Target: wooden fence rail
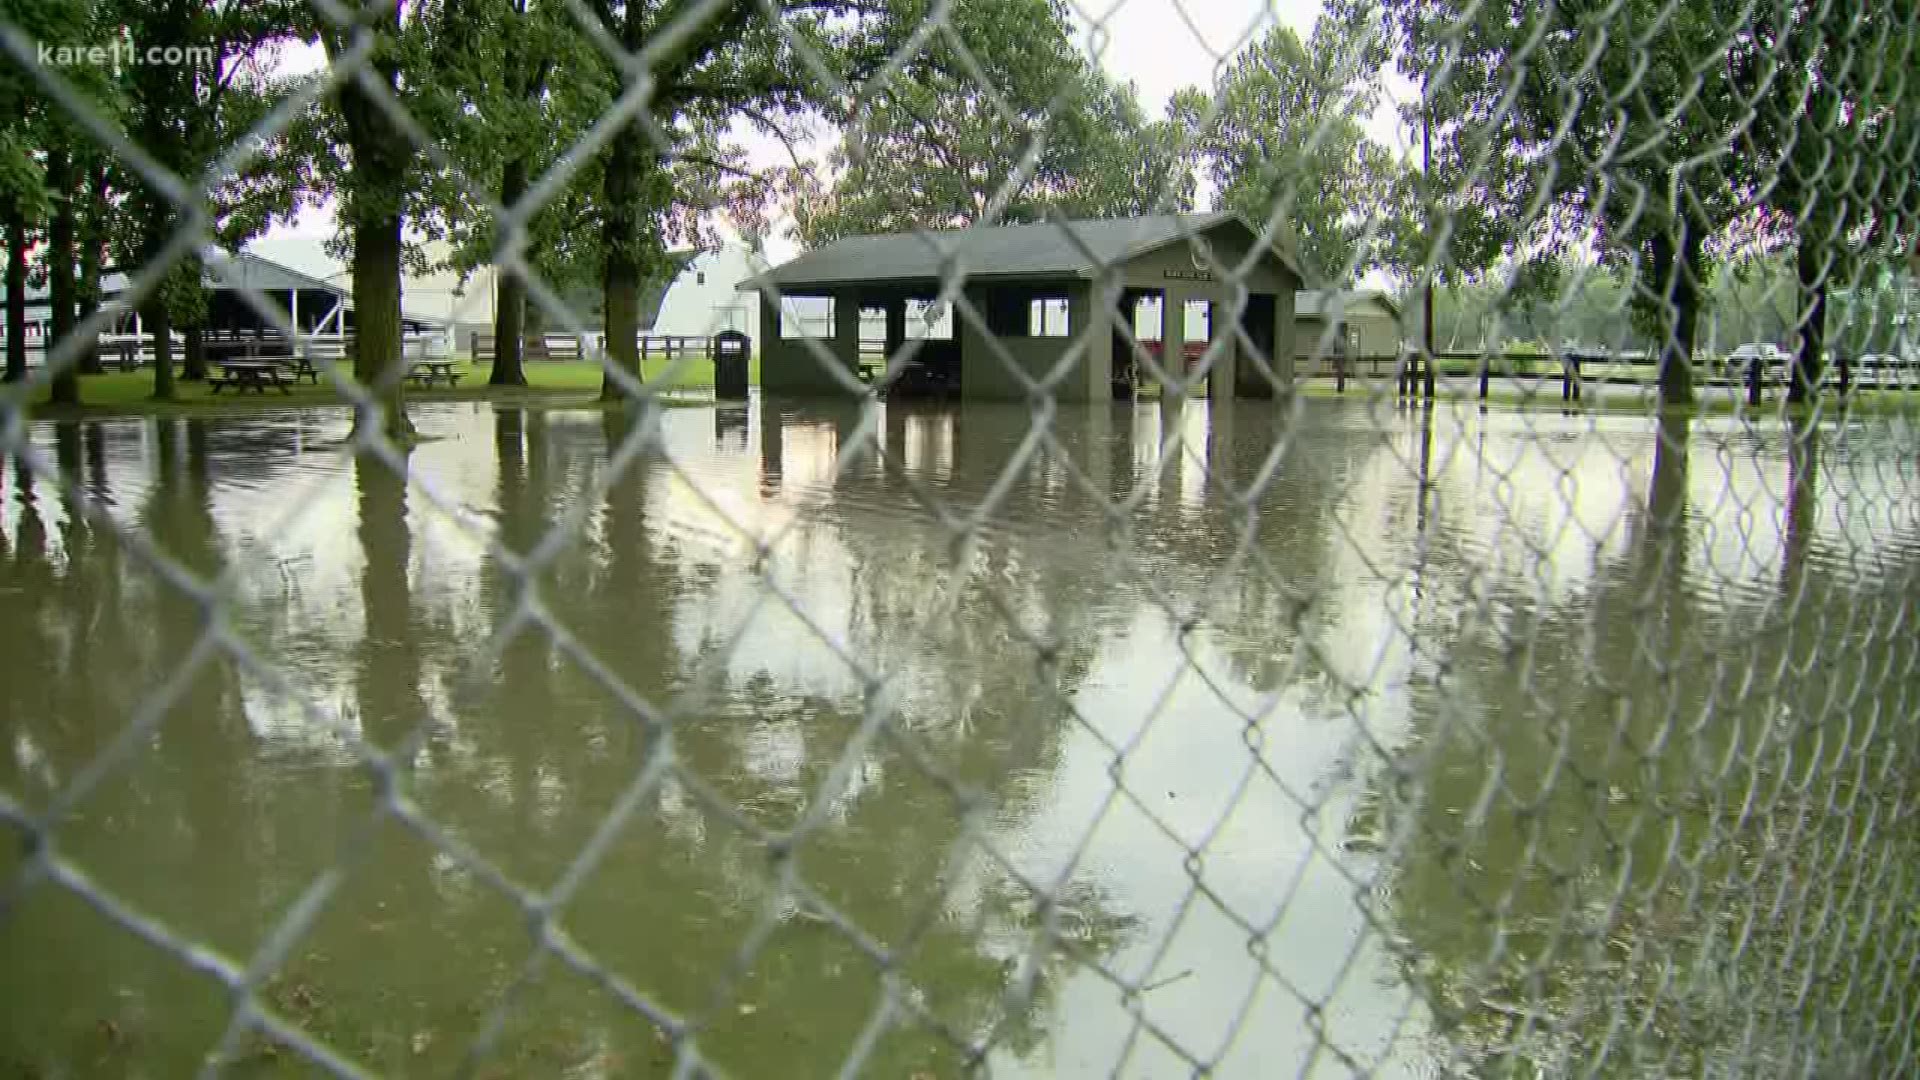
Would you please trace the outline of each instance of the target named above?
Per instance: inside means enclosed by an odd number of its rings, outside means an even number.
[[[352,355],[354,336],[350,334],[317,334],[300,336],[297,341],[275,333],[208,331],[201,336],[203,351],[208,362],[272,356],[310,356],[315,362],[344,361]],[[152,367],[154,355],[152,334],[102,334],[94,346],[102,368],[123,371]],[[403,354],[410,359],[427,359],[439,335],[433,332],[405,335],[402,342]],[[176,331],[172,336],[173,361],[176,367],[185,362],[185,335]],[[44,351],[37,342],[30,346],[30,367],[44,360]]]
[[[1656,358],[1631,355],[1615,358],[1578,354],[1576,364],[1566,364],[1561,357],[1543,353],[1506,353],[1489,356],[1478,352],[1436,352],[1437,375],[1444,378],[1479,377],[1483,371],[1492,378],[1562,385],[1571,390],[1571,378],[1581,384],[1651,385],[1657,381],[1658,366]],[[1836,359],[1824,366],[1822,386],[1839,389],[1920,389],[1920,361],[1865,361],[1850,358],[1843,364]],[[1412,356],[1382,355],[1345,358],[1320,354],[1311,358],[1307,377],[1346,379],[1395,377],[1403,372],[1417,372],[1417,362]],[[1696,386],[1753,388],[1754,382],[1743,365],[1705,362],[1695,365]],[[1763,389],[1785,386],[1790,377],[1788,365],[1776,362],[1760,373],[1759,386]]]
[[[522,341],[522,360],[527,361],[567,361],[598,358],[598,342],[571,335],[526,336]],[[679,358],[689,357],[704,358],[709,355],[710,336],[641,334],[637,342],[643,362],[656,357]],[[496,335],[486,332],[476,332],[472,339],[472,358],[477,363],[491,363],[496,355]]]

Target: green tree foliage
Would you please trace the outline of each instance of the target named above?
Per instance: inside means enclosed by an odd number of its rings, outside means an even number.
[[[771,0],[762,4],[713,5],[692,0],[597,0],[593,9],[605,34],[603,68],[621,96],[633,93],[639,69],[629,58],[646,55],[645,111],[628,118],[612,134],[595,163],[601,185],[587,212],[598,224],[609,370],[603,396],[623,395],[622,384],[640,378],[638,339],[641,290],[674,265],[668,247],[708,242],[715,212],[748,219],[773,191],[766,179],[746,169],[743,149],[730,136],[741,124],[791,139],[803,118],[837,106],[847,86],[862,84],[895,53],[925,13],[923,0]]]
[[[1920,104],[1920,82],[1910,74],[1920,62],[1920,3],[1906,0],[1882,6],[1871,18],[1850,5],[1796,0],[1760,8],[1750,44],[1734,67],[1757,106],[1740,155],[1749,165],[1759,231],[1791,236],[1797,289],[1789,401],[1807,400],[1818,391],[1827,343],[1829,298],[1834,291],[1849,289],[1877,257],[1883,263],[1915,232],[1914,217],[1920,210],[1920,188],[1912,179],[1920,130],[1912,119]]]
[[[1351,11],[1333,10],[1321,17],[1307,43],[1290,28],[1278,24],[1240,56],[1220,80],[1211,103],[1200,90],[1177,94],[1174,105],[1218,191],[1221,205],[1251,219],[1291,229],[1306,267],[1323,282],[1343,283],[1371,269],[1400,262],[1395,248],[1409,230],[1413,191],[1405,165],[1366,132],[1362,123],[1378,104],[1384,40],[1372,21]]]
[[[521,345],[527,326],[526,280],[507,265],[503,249],[513,244],[477,195],[511,210],[611,104],[609,81],[599,78],[599,54],[563,5],[525,0],[427,0],[420,18],[445,45],[438,77],[423,91],[429,119],[479,192],[454,185],[446,225],[453,252],[448,265],[464,274],[490,262],[500,267],[495,302],[495,358],[489,379],[493,385],[525,385]],[[576,183],[556,199],[526,208],[524,258],[546,283],[562,287],[577,284],[584,261],[571,256],[569,212],[580,207],[581,193]]]
[[[0,188],[21,216],[19,234],[9,245],[23,253],[28,243],[28,214],[36,212],[44,222],[40,260],[49,295],[50,355],[76,331],[82,294],[77,269],[87,182],[100,166],[101,154],[74,115],[48,99],[35,74],[22,72],[9,62],[3,96],[13,97],[18,110],[9,110],[0,166]],[[47,3],[8,4],[3,14],[35,41],[67,43],[76,47],[109,43],[111,23],[103,6],[90,0],[53,0]],[[117,95],[109,67],[80,63],[37,74],[62,80],[92,112],[110,118],[117,112]],[[54,369],[50,382],[50,399],[59,404],[79,404],[78,362]],[[24,277],[15,273],[17,280],[24,317]],[[17,357],[24,375],[24,339]],[[37,179],[41,188],[36,194],[26,189]]]
[[[7,257],[5,276],[6,305],[5,382],[16,382],[26,378],[26,298],[29,269],[29,252],[34,229],[45,219],[48,205],[44,164],[39,153],[48,119],[45,98],[30,73],[10,62],[0,64],[0,226],[4,226]],[[0,18],[40,39],[66,22],[68,13],[59,5],[40,4],[31,0],[0,0]]]
[[[1535,7],[1465,3],[1454,0],[1385,0],[1405,69],[1423,88],[1423,105],[1435,124],[1435,204],[1460,231],[1463,252],[1476,260],[1498,249],[1526,258],[1596,243],[1616,262],[1635,268],[1635,309],[1640,327],[1660,344],[1662,401],[1678,404],[1692,399],[1691,363],[1709,242],[1741,209],[1733,144],[1751,107],[1735,86],[1733,61],[1750,43],[1740,34],[1749,6],[1725,0],[1679,5],[1633,0],[1626,4],[1588,0]]]
[[[414,434],[404,406],[405,359],[402,353],[401,286],[406,222],[430,218],[445,177],[421,165],[416,148],[388,105],[410,114],[420,103],[420,92],[436,72],[436,41],[404,0],[351,0],[340,7],[348,23],[323,15],[314,29],[331,65],[348,65],[348,58],[364,49],[367,59],[357,75],[334,85],[323,108],[311,116],[304,149],[313,164],[313,195],[334,200],[349,256],[355,311],[353,378],[374,395],[379,410],[361,412],[356,421],[356,434],[376,427],[390,440],[405,443]]]
[[[1543,288],[1529,294],[1502,276],[1511,266],[1437,287],[1435,301],[1435,348],[1444,353],[1582,347],[1653,354],[1658,342],[1633,326],[1629,317],[1635,286],[1630,271],[1617,265],[1563,260],[1534,268]],[[1745,342],[1791,343],[1801,316],[1794,247],[1786,246],[1763,252],[1747,250],[1723,254],[1708,263],[1702,301],[1698,357],[1718,359]],[[1829,335],[1834,348],[1849,355],[1892,351],[1900,302],[1898,277],[1883,271],[1850,287],[1833,289]],[[1417,300],[1412,288],[1401,296],[1403,307],[1413,312]]]
[[[126,162],[117,163],[116,180],[127,196],[114,253],[119,264],[145,267],[157,262],[182,229],[206,228],[221,246],[236,250],[294,204],[293,179],[285,174],[284,160],[254,160],[237,175],[207,178],[207,171],[240,140],[247,138],[287,88],[287,80],[269,75],[266,68],[276,49],[287,41],[300,10],[287,0],[240,0],[213,6],[188,0],[115,0],[109,10],[119,32],[144,47],[190,44],[181,63],[127,65],[122,78],[122,118],[129,136],[163,169],[200,196],[197,206],[177,206],[158,178]],[[154,399],[169,400],[174,396],[171,332],[184,325],[194,335],[208,308],[199,257],[191,255],[175,264],[141,304],[144,327],[154,338]],[[189,349],[186,377],[204,377],[198,356]]]
[[[1042,220],[1051,212],[1070,217],[1118,216],[1191,208],[1193,191],[1179,130],[1171,122],[1148,120],[1131,85],[1113,85],[1074,44],[1067,8],[1057,0],[960,0],[945,11],[950,33],[936,34],[897,72],[834,118],[843,125],[842,141],[829,158],[830,183],[803,171],[795,201],[800,239],[810,246],[857,234],[961,227],[976,222],[1020,223]],[[900,14],[912,26],[924,4],[908,3]]]

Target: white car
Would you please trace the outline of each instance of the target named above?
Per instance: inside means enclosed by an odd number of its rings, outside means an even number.
[[[1784,362],[1788,358],[1786,353],[1770,342],[1755,342],[1741,345],[1728,354],[1727,361],[1730,365],[1744,365],[1748,360],[1761,359],[1771,364]]]
[[[1763,372],[1771,373],[1785,367],[1790,360],[1789,355],[1771,342],[1750,342],[1738,346],[1720,362],[1718,369],[1722,377],[1745,378],[1751,365],[1757,360],[1761,363]]]

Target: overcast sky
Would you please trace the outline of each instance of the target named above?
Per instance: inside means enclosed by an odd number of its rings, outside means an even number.
[[[1072,0],[1078,4],[1080,18],[1095,31],[1087,44],[1117,81],[1133,81],[1149,114],[1157,115],[1173,91],[1189,86],[1212,84],[1218,71],[1250,41],[1265,34],[1276,22],[1285,23],[1305,38],[1322,6],[1318,0]]]

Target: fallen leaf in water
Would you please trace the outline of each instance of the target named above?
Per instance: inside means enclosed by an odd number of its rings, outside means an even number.
[[[749,1003],[743,1003],[737,1008],[741,1016],[753,1016],[757,1011],[757,1006]]]

